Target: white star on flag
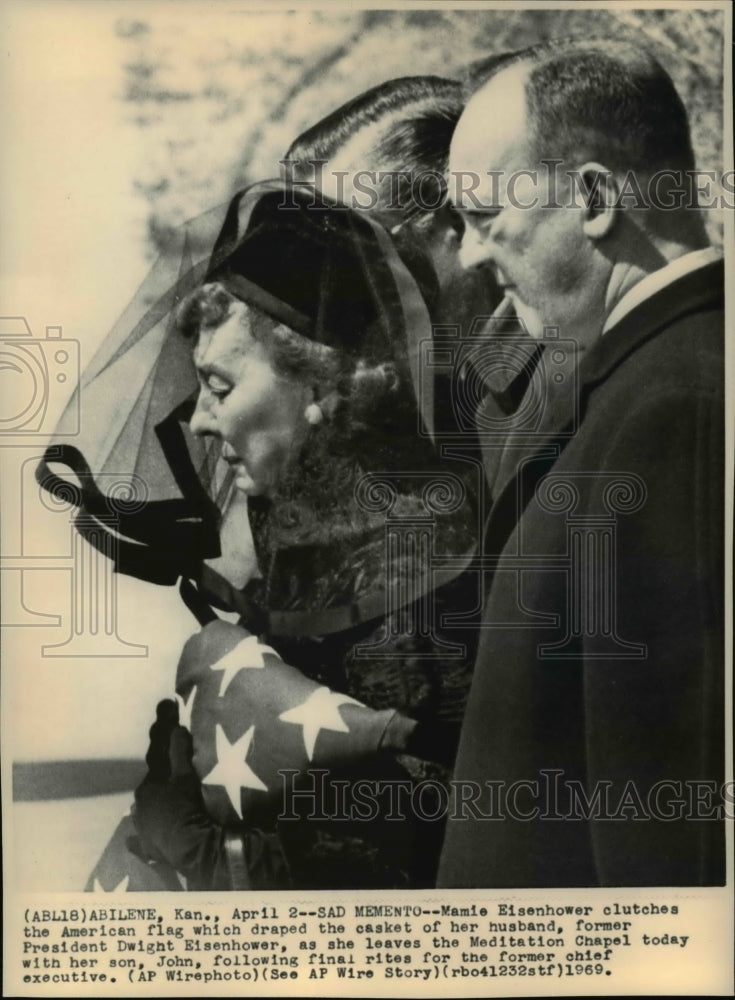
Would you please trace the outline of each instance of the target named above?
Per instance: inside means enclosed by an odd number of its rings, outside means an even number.
[[[191,731],[191,716],[195,697],[198,685],[194,685],[191,690],[188,697],[185,702],[182,696],[176,693],[175,697],[179,708],[179,724]]]
[[[202,783],[223,786],[238,816],[242,819],[240,791],[245,788],[267,791],[267,787],[252,770],[245,761],[253,738],[255,725],[253,725],[234,743],[230,743],[223,728],[217,723],[215,732],[217,763],[210,773],[202,779]]]
[[[230,683],[241,669],[252,668],[262,669],[264,665],[264,653],[269,653],[275,656],[279,655],[271,647],[260,643],[256,636],[251,635],[239,642],[240,643],[209,667],[213,671],[223,671],[219,693],[220,698],[224,695]]]
[[[341,704],[350,703],[363,707],[362,703],[348,696],[332,691],[327,687],[323,686],[315,690],[303,703],[280,714],[279,719],[284,722],[303,726],[303,737],[308,760],[312,760],[316,740],[321,729],[326,729],[337,732],[349,733],[349,728],[342,719],[338,709]]]
[[[118,885],[112,888],[109,892],[126,892],[128,889],[129,879],[129,875],[125,875],[125,876]],[[101,884],[97,878],[95,877],[93,881],[93,893],[103,893],[108,892]]]

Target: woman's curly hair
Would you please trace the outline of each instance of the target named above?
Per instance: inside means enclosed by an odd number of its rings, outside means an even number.
[[[220,282],[210,282],[190,293],[179,305],[176,319],[180,334],[196,343],[201,331],[214,331],[239,310],[244,330],[265,347],[274,370],[280,377],[313,387],[317,401],[330,397],[329,416],[340,422],[342,431],[363,429],[384,421],[386,406],[399,391],[401,382],[396,366],[390,360],[379,364],[371,364],[301,335],[257,307],[245,303],[231,294]]]

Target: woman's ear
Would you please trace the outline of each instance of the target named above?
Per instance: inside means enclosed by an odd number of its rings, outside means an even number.
[[[309,425],[316,426],[321,423],[324,417],[323,411],[320,405],[315,402],[311,402],[305,407],[304,416]]]
[[[583,230],[589,238],[596,240],[606,237],[612,230],[616,222],[619,196],[619,188],[617,180],[611,170],[598,162],[587,162],[578,171],[582,184],[581,194],[584,200],[584,213]]]

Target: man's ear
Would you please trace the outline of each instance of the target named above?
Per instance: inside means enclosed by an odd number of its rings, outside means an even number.
[[[586,235],[592,239],[601,239],[609,235],[616,222],[619,188],[616,178],[611,170],[598,162],[587,162],[578,170],[582,182],[581,191],[584,201],[584,215],[583,228]]]

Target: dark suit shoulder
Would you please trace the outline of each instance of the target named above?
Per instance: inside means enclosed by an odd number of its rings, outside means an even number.
[[[631,350],[612,369],[605,380],[591,387],[591,398],[600,395],[607,399],[615,397],[627,406],[644,398],[679,396],[685,398],[711,396],[715,398],[721,397],[724,391],[724,319],[722,310],[715,308],[679,317]],[[604,336],[615,337],[615,330]]]

